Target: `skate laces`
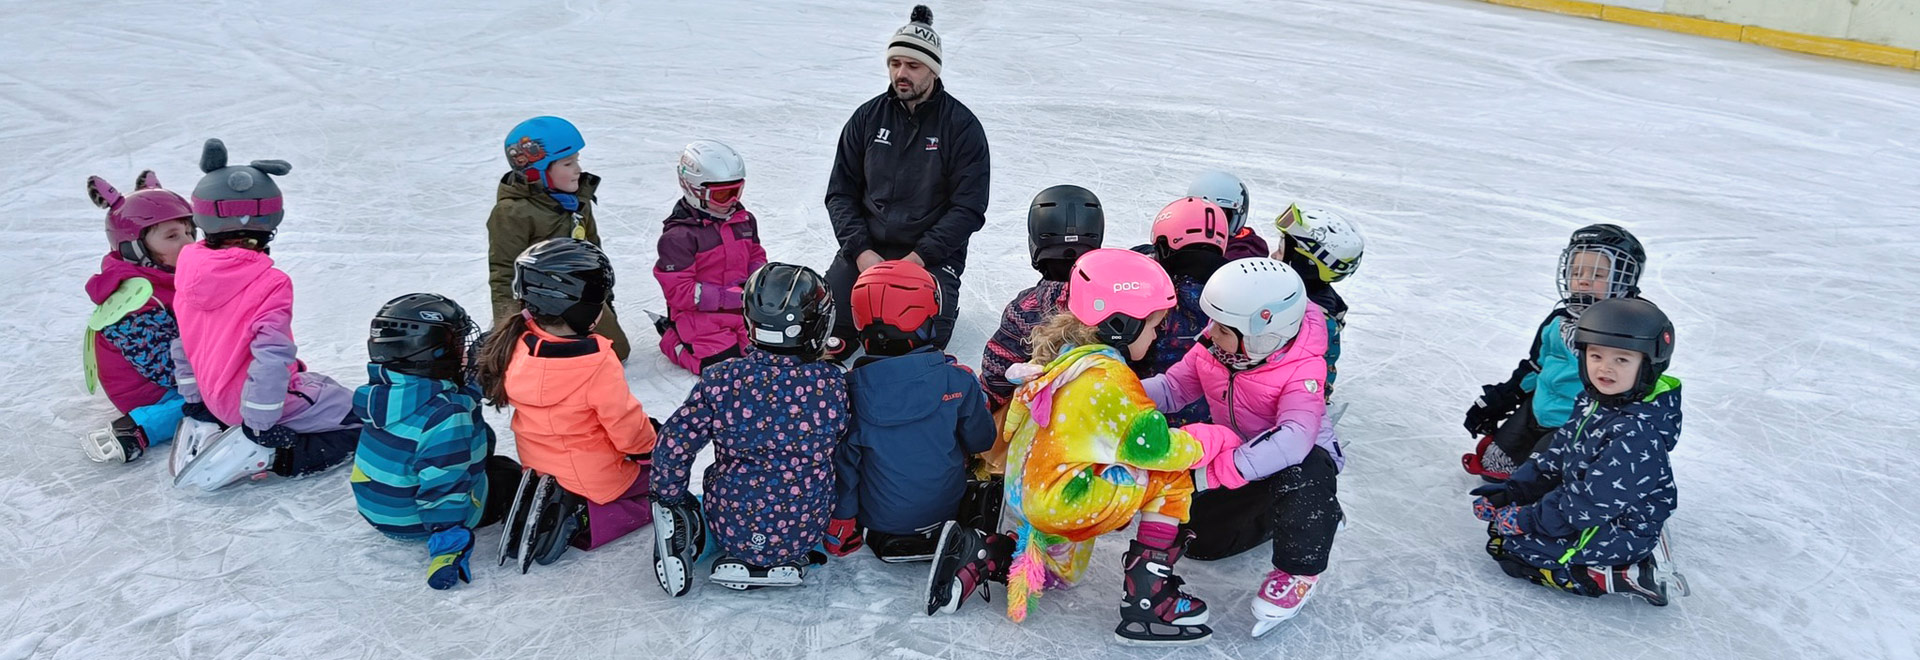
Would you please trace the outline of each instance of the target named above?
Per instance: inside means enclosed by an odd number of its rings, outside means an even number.
[[[1317,581],[1317,576],[1296,576],[1276,568],[1267,575],[1260,592],[1260,598],[1280,607],[1290,609],[1298,606]]]

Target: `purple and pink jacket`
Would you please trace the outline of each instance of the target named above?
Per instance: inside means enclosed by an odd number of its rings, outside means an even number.
[[[1214,423],[1232,428],[1244,441],[1238,448],[1196,471],[1209,485],[1235,488],[1299,464],[1316,444],[1324,448],[1341,468],[1345,465],[1332,424],[1328,423],[1323,390],[1327,373],[1324,357],[1327,343],[1327,326],[1323,310],[1310,304],[1297,336],[1285,348],[1254,368],[1233,373],[1211,355],[1205,343],[1195,345],[1184,358],[1163,374],[1143,381],[1143,388],[1161,410],[1177,410],[1204,396],[1208,402]]]
[[[665,221],[657,246],[658,259],[653,272],[665,295],[671,325],[663,329],[660,348],[671,361],[698,375],[702,359],[734,349],[744,350],[749,342],[742,314],[742,287],[752,272],[767,262],[767,256],[759,241],[756,218],[742,206],[724,220],[693,208],[681,199]]]
[[[94,305],[103,304],[126,280],[143,277],[153,285],[153,296],[143,306],[95,334],[93,338],[99,381],[112,403],[122,414],[159,402],[174,385],[170,345],[179,333],[172,310],[175,289],[174,274],[157,268],[128,262],[113,254],[103,257],[100,272],[89,279],[85,288]]]
[[[1000,410],[1006,406],[1018,386],[1006,377],[1006,371],[1010,366],[1028,361],[1032,353],[1026,341],[1033,328],[1061,309],[1065,309],[1066,297],[1066,281],[1042,279],[1034,286],[1020,292],[1007,304],[999,327],[989,339],[984,350],[981,363],[980,381],[987,395],[990,410]]]
[[[241,424],[260,432],[279,424],[301,434],[343,429],[352,410],[352,391],[323,375],[309,373],[297,359],[291,324],[293,293],[290,277],[275,268],[269,255],[241,248],[211,249],[199,242],[182,248],[176,268],[175,308],[181,333],[173,354],[179,391],[188,403],[203,402],[225,425]]]

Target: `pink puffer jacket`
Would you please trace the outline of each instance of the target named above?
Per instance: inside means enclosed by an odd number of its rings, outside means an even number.
[[[1345,465],[1331,424],[1327,424],[1325,398],[1327,332],[1324,311],[1310,303],[1298,335],[1289,345],[1255,368],[1233,373],[1212,356],[1204,344],[1197,344],[1165,373],[1142,382],[1147,393],[1162,410],[1179,410],[1204,395],[1209,403],[1213,421],[1237,431],[1245,442],[1232,453],[1231,471],[1226,460],[1212,462],[1205,473],[1209,483],[1235,488],[1300,463],[1316,444],[1324,447],[1340,467]]]
[[[672,324],[662,332],[661,351],[673,362],[697,374],[701,360],[736,347],[744,349],[748,342],[742,311],[742,286],[753,271],[767,262],[766,253],[760,244],[755,217],[742,207],[723,220],[694,210],[682,199],[666,220],[657,247],[658,260],[654,272],[666,299]]]

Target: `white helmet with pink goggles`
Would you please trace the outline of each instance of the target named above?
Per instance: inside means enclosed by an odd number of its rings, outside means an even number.
[[[1146,320],[1156,313],[1173,308],[1177,303],[1176,290],[1165,270],[1149,256],[1129,250],[1107,248],[1089,251],[1076,260],[1068,281],[1068,310],[1078,321],[1094,328],[1101,342],[1114,347],[1130,345],[1146,327]]]
[[[1212,202],[1202,198],[1190,196],[1171,202],[1157,214],[1151,229],[1152,242],[1157,254],[1163,256],[1190,246],[1207,246],[1223,255],[1228,241],[1230,220],[1226,212]]]
[[[1241,338],[1241,351],[1257,362],[1265,359],[1291,342],[1299,332],[1309,303],[1301,278],[1291,267],[1280,261],[1268,258],[1250,257],[1229,262],[1214,273],[1203,288],[1200,298],[1200,307],[1213,323],[1233,329]]]
[[[677,169],[678,179],[686,200],[690,206],[716,216],[727,216],[738,208],[740,196],[743,192],[746,169],[742,157],[726,144],[711,140],[698,140],[687,145],[681,153]]]

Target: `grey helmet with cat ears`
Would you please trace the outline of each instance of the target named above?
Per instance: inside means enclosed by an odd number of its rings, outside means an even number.
[[[248,164],[229,166],[226,148],[219,139],[208,139],[204,146],[200,164],[201,170],[206,173],[194,188],[191,200],[194,224],[208,237],[230,232],[251,231],[271,234],[277,229],[284,216],[282,194],[271,176],[288,174],[292,166],[284,160],[255,160]]]

